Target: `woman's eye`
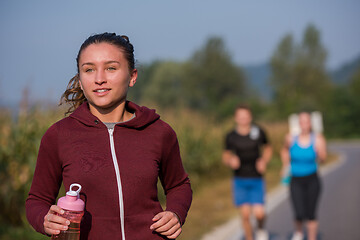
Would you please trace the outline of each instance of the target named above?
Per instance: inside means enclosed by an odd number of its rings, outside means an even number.
[[[85,69],[85,72],[92,72],[94,70],[90,68],[89,69]]]
[[[109,67],[107,68],[109,71],[113,71],[117,69],[114,67]]]

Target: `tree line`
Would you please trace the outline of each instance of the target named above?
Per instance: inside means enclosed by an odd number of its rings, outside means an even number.
[[[130,91],[130,98],[138,102],[150,103],[161,108],[188,108],[213,117],[219,120],[229,117],[238,103],[246,103],[252,107],[255,115],[261,119],[274,121],[285,120],[289,114],[301,111],[323,111],[326,134],[330,137],[360,137],[360,131],[356,126],[356,121],[360,116],[359,104],[360,66],[347,85],[340,86],[335,84],[326,68],[327,52],[321,41],[321,32],[311,23],[305,30],[300,42],[296,42],[291,34],[285,35],[279,42],[270,59],[271,72],[268,83],[264,88],[270,87],[273,93],[272,98],[268,101],[264,101],[259,94],[251,91],[250,80],[246,76],[242,67],[234,63],[230,53],[221,37],[212,37],[187,60],[182,62],[170,61],[157,61],[139,66],[140,73],[137,86]]]

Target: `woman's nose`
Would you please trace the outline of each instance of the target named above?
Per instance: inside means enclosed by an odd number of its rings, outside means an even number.
[[[98,71],[97,70],[96,75],[95,83],[100,84],[100,85],[106,82],[106,77],[104,71]]]

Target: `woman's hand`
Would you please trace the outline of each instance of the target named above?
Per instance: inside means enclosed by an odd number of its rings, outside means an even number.
[[[165,236],[170,239],[175,239],[180,235],[181,231],[182,231],[181,226],[179,219],[175,213],[168,211],[163,211],[165,212],[161,212],[154,216],[152,220],[155,222],[150,227],[150,229],[159,233],[160,234]]]
[[[58,216],[58,214],[60,215],[64,214],[64,210],[62,210],[59,206],[53,205],[52,205],[50,209],[44,218],[44,223],[43,223],[46,234],[51,235],[55,234],[53,235],[59,234],[61,230],[64,231],[68,229],[68,225],[71,224],[69,220],[60,216]]]
[[[316,141],[315,145],[318,159],[319,159],[320,163],[322,163],[326,160],[327,156],[327,146],[326,141],[323,135],[322,134],[318,134],[316,137]]]

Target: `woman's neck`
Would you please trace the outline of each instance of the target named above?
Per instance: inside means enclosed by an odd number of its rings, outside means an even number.
[[[307,132],[301,132],[299,136],[298,140],[300,144],[300,145],[305,146],[306,146],[310,143],[311,139],[311,132],[305,131]]]
[[[112,122],[123,122],[129,120],[132,116],[133,114],[127,111],[125,107],[125,101],[114,108],[110,108],[106,109],[97,107],[92,105],[93,104],[89,104],[90,112],[95,116],[101,120],[103,122],[107,122],[111,123]]]
[[[309,137],[311,134],[311,132],[309,131],[301,131],[300,133],[300,137]]]

